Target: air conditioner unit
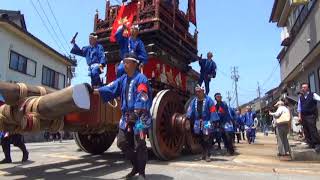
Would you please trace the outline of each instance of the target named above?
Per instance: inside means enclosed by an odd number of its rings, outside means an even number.
[[[285,27],[282,29],[281,36],[281,42],[283,42],[285,40],[290,37],[287,27]]]
[[[306,5],[311,1],[309,0],[291,0],[291,5],[293,6]]]
[[[74,73],[75,71],[75,66],[71,66],[71,72]]]

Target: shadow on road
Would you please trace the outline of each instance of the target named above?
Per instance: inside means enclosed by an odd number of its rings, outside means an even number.
[[[9,173],[2,176],[8,177],[12,177],[16,176],[25,177],[21,179],[26,179],[30,180],[37,179],[53,179],[57,180],[61,179],[90,179],[96,177],[107,175],[112,173],[130,168],[129,163],[125,162],[122,155],[118,153],[108,153],[98,156],[86,155],[81,157],[81,159],[67,161],[58,163],[41,165],[39,166],[25,168],[21,166],[18,166],[0,170]]]
[[[124,159],[124,155],[119,152],[109,152],[102,155],[88,155],[80,156],[79,159],[73,159],[55,163],[39,165],[31,167],[27,166],[35,162],[31,161],[14,167],[4,168],[0,170],[7,173],[2,176],[10,178],[15,178],[32,180],[39,179],[53,179],[57,180],[61,179],[101,179],[100,177],[126,170],[129,171],[131,167],[130,163]],[[148,164],[163,165],[167,165],[171,162],[178,162],[185,161],[192,162],[201,161],[201,154],[196,155],[192,155],[183,153],[180,157],[171,161],[161,161],[156,157],[152,151],[152,149],[148,149],[149,159]],[[225,156],[226,152],[223,150],[218,151],[213,151],[212,153],[211,160],[215,162],[220,162],[229,161],[231,157]],[[170,180],[174,178],[168,176],[156,174],[147,174],[147,179],[164,180]]]
[[[129,162],[125,161],[124,155],[119,152],[111,152],[101,155],[85,155],[80,157],[80,159],[72,160],[50,164],[46,164],[32,167],[23,167],[27,165],[34,163],[33,160],[20,165],[14,167],[6,168],[1,169],[1,171],[6,172],[3,177],[11,178],[28,179],[26,180],[45,179],[49,180],[52,179],[56,180],[71,179],[102,179],[101,176],[106,176],[110,174],[125,170],[130,170],[131,166]],[[173,178],[168,176],[157,174],[147,174],[147,179],[158,180],[172,180]],[[151,152],[150,155],[151,159],[155,159],[155,157]]]

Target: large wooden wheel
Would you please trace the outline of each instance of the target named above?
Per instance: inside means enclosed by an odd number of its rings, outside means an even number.
[[[185,142],[186,151],[191,153],[193,154],[197,154],[201,152],[202,152],[202,148],[200,144],[200,140],[193,132],[193,128],[194,122],[190,122],[191,126],[190,131],[187,131],[186,136],[186,144]],[[191,102],[194,98],[194,96],[190,98],[189,99],[186,103],[184,107],[185,108],[185,112],[187,112],[187,110]]]
[[[105,152],[112,144],[116,136],[116,131],[111,131],[113,132],[106,132],[99,134],[82,134],[79,132],[75,132],[74,134],[74,138],[76,142],[80,149],[88,153],[93,154],[101,154]]]
[[[149,131],[149,137],[153,151],[156,156],[162,160],[169,160],[175,158],[179,156],[184,144],[185,140],[184,132],[185,127],[190,127],[190,124],[186,124],[183,118],[178,118],[177,113],[183,113],[184,107],[178,94],[171,90],[161,90],[156,96],[153,101],[151,111],[153,120],[152,127]]]

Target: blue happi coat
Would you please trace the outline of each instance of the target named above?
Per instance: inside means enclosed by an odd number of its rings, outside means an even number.
[[[234,108],[228,107],[229,111],[229,113],[231,120],[233,124],[234,131],[237,131],[236,120],[237,116]]]
[[[207,96],[209,94],[210,88],[209,84],[211,80],[211,78],[209,76],[215,77],[216,73],[216,65],[214,61],[213,60],[201,59],[199,61],[199,65],[201,69],[200,70],[200,77],[197,83],[201,85],[204,82]]]
[[[98,44],[95,46],[86,46],[81,49],[79,47],[77,44],[74,44],[73,49],[72,47],[71,53],[81,56],[86,58],[87,65],[89,66],[96,63],[99,64],[105,65],[106,63],[106,58],[104,53],[104,49],[102,45]]]
[[[206,130],[207,131],[210,133],[214,132],[213,131],[213,128],[212,123],[219,120],[219,118],[216,112],[212,112],[212,111],[214,107],[214,101],[208,96],[206,96],[203,101],[202,108],[202,114],[201,118],[200,116],[197,109],[198,107],[198,98],[196,97],[192,100],[188,108],[187,113],[187,117],[193,121],[194,121],[194,125],[193,129],[195,134],[199,134],[202,132],[203,134]],[[202,119],[203,123],[203,128],[202,128],[200,123],[200,119]]]
[[[237,128],[241,131],[244,130],[244,116],[242,115],[236,115],[236,124]]]
[[[200,59],[199,61],[200,71],[201,75],[207,76],[209,75],[213,75],[213,77],[216,73],[216,63],[212,60],[204,59]]]
[[[229,111],[229,108],[225,102],[217,102],[216,106],[215,107],[215,111],[218,113],[221,126],[224,131],[229,132],[234,132],[234,127],[232,122],[232,118]]]
[[[138,132],[136,128],[141,122],[144,126],[144,129],[147,130],[151,125],[151,121],[150,110],[152,102],[152,91],[146,76],[137,71],[136,71],[133,77],[129,77],[126,73],[119,78],[112,82],[106,86],[99,88],[100,95],[101,95],[104,102],[107,102],[115,98],[120,97],[121,101],[121,108],[122,114],[119,126],[120,129],[126,130],[127,120],[125,114],[129,112],[132,112],[136,110],[142,110],[145,112],[143,121],[140,116],[136,121],[135,125],[133,128],[136,135]]]
[[[120,59],[123,60],[126,54],[130,53],[134,53],[137,57],[137,59],[141,62],[139,63],[145,64],[147,63],[148,57],[144,44],[140,38],[133,39],[132,37],[127,37],[123,36],[124,29],[122,28],[120,28],[116,33],[115,38],[116,36],[117,43],[119,44],[120,48]],[[125,73],[124,68],[124,66],[122,62],[122,60],[117,69],[117,77],[119,77],[123,75]]]
[[[251,111],[250,112],[246,112],[244,115],[244,124],[249,127],[253,127],[254,125],[254,118],[256,117],[256,113]]]
[[[95,46],[86,46],[81,49],[79,47],[77,44],[74,44],[73,49],[72,47],[71,53],[81,56],[86,58],[87,65],[89,66],[88,69],[89,73],[88,74],[91,78],[91,84],[94,86],[100,86],[102,85],[99,74],[100,75],[101,73],[99,64],[100,66],[100,64],[104,66],[105,66],[106,62],[106,58],[104,52],[104,47],[103,49],[102,45],[98,44]]]

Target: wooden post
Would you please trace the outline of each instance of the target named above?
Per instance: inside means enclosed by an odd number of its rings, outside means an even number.
[[[173,22],[172,27],[175,28],[175,22],[176,16],[176,12],[177,6],[176,8],[177,3],[176,5],[176,0],[171,1],[173,2]]]
[[[20,84],[9,83],[1,81],[0,82],[0,92],[4,98],[5,99],[5,103],[9,105],[17,105],[17,103],[22,99],[31,96],[36,96],[48,94],[54,92],[54,91],[43,87],[26,85],[22,83]]]
[[[109,15],[110,5],[110,1],[108,0],[106,0],[106,4],[105,15],[105,21],[108,21],[109,19]]]
[[[156,18],[159,18],[160,4],[160,0],[155,0],[155,12],[156,10],[155,14]]]
[[[155,4],[155,17],[156,19],[160,19],[160,11],[159,13],[160,9],[160,0],[154,0]],[[156,21],[158,22],[155,22],[155,27],[156,29],[160,29],[160,21]]]
[[[94,19],[94,27],[93,31],[95,32],[97,30],[97,26],[99,19],[98,9],[96,9],[96,13]]]
[[[143,0],[141,2],[141,9],[144,9],[145,7],[145,1]]]
[[[137,5],[137,14],[136,21],[138,25],[140,21],[140,17],[141,5],[140,0],[138,0]]]

